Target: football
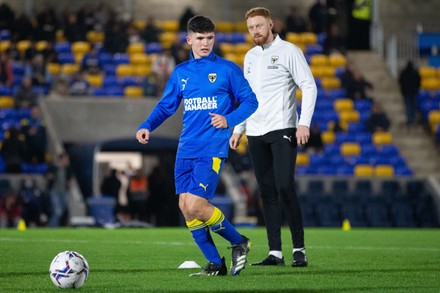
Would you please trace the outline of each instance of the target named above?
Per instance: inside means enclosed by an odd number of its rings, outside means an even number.
[[[87,261],[82,255],[77,252],[73,251],[64,251],[55,256],[51,263],[49,268],[50,278],[55,285],[60,288],[79,288],[84,285],[88,277],[89,273],[89,266]]]

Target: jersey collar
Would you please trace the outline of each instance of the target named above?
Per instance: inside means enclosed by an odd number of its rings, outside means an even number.
[[[192,50],[190,53],[190,62],[198,62],[204,60],[210,61],[214,61],[216,57],[216,56],[214,52],[214,50],[212,50],[208,56],[197,59],[194,56]]]

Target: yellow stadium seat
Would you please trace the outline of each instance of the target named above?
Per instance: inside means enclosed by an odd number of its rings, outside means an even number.
[[[1,96],[0,99],[0,108],[13,108],[14,106],[14,101],[15,101],[13,97],[9,96]]]
[[[161,45],[165,48],[170,47],[175,41],[177,37],[177,36],[176,32],[163,32],[159,37]]]
[[[241,32],[246,33],[248,32],[247,23],[243,21],[239,21],[241,22],[236,22],[234,25],[234,30],[237,32]]]
[[[434,67],[426,66],[421,66],[419,69],[419,73],[421,78],[424,79],[431,78],[435,78],[436,74],[436,69]]]
[[[317,36],[315,33],[309,32],[302,32],[304,33],[300,33],[301,43],[305,45],[312,45],[317,44]]]
[[[376,165],[374,169],[374,175],[378,177],[393,177],[395,172],[394,167],[391,165]]]
[[[144,64],[140,65],[136,65],[134,68],[134,75],[138,76],[139,77],[145,77],[151,74],[152,71],[151,64],[150,65]]]
[[[98,87],[98,88],[102,87],[103,81],[103,76],[101,75],[86,75],[85,77],[86,81],[90,84],[90,86],[94,87]]]
[[[11,43],[9,40],[3,40],[5,41],[0,41],[0,52],[2,52],[6,51],[9,47]]]
[[[143,88],[138,86],[126,86],[124,90],[124,96],[127,97],[142,97],[143,95]]]
[[[359,164],[354,167],[354,175],[357,177],[369,177],[374,175],[374,169],[372,165],[366,164]]]
[[[242,67],[244,63],[245,55],[246,54],[236,54],[236,60],[235,62],[238,66]]]
[[[104,42],[105,38],[105,34],[104,32],[96,31],[88,31],[86,37],[86,38],[90,43],[94,44],[96,43],[100,43]]]
[[[432,91],[440,89],[440,79],[439,79],[432,77],[429,78],[425,78],[421,79],[421,89],[425,90]]]
[[[237,152],[241,155],[245,155],[247,153],[248,149],[248,141],[246,135],[242,135],[239,141],[239,146],[238,144]]]
[[[226,53],[228,54],[224,54],[224,58],[235,63],[237,63],[238,57],[237,59],[237,54],[233,53]]]
[[[336,67],[328,66],[323,66],[322,69],[322,77],[335,77],[336,75]]]
[[[389,144],[392,144],[393,142],[393,138],[391,133],[387,132],[374,132],[372,138],[373,144],[377,145],[378,146]]]
[[[354,104],[353,100],[346,98],[342,99],[336,99],[333,103],[334,109],[336,112],[349,111],[353,110],[354,108]]]
[[[166,20],[158,22],[158,26],[164,31],[167,32],[177,32],[179,29],[179,22],[176,20]]]
[[[361,147],[359,143],[353,142],[346,142],[341,144],[340,149],[341,155],[346,156],[357,156],[361,154]]]
[[[138,30],[142,30],[144,29],[146,25],[146,21],[144,20],[134,20],[134,25]]]
[[[335,143],[335,133],[331,131],[325,131],[321,132],[321,138],[324,144],[331,144]]]
[[[235,53],[235,46],[233,44],[224,42],[219,45],[220,49],[224,55],[225,54]]]
[[[56,39],[55,37],[56,42],[62,42],[66,41],[66,39],[64,35],[64,31],[61,29],[59,30],[57,30],[56,33]]]
[[[339,78],[333,77],[324,77],[321,79],[322,85],[322,87],[327,90],[336,89],[342,88],[341,87],[341,82]]]
[[[26,50],[31,46],[31,41],[29,40],[21,40],[17,42],[16,47],[18,51],[19,51],[22,56]]]
[[[83,41],[76,41],[78,42],[73,42],[71,45],[72,53],[75,54],[83,54],[83,55],[89,52],[90,50],[90,43]]]
[[[432,127],[440,123],[440,110],[431,110],[428,114],[428,121],[431,127]]]
[[[42,51],[46,49],[48,44],[48,42],[43,40],[41,41],[36,42],[36,43],[35,47],[37,51]]]
[[[225,21],[221,21],[216,23],[216,31],[221,32],[228,33],[233,32],[234,28],[234,24],[233,22]]]
[[[338,54],[331,54],[329,57],[329,64],[334,67],[342,67],[346,65],[347,61],[345,56]]]
[[[80,64],[81,64],[82,60],[83,60],[84,54],[82,53],[77,53],[75,54],[74,55],[75,63]]]
[[[315,54],[310,57],[310,64],[314,66],[325,66],[329,64],[329,60],[327,55],[321,54]]]
[[[360,113],[356,110],[347,110],[345,111],[341,111],[339,114],[340,122],[343,123],[359,122],[360,120]]]
[[[310,69],[312,73],[312,75],[316,78],[322,78],[323,76],[323,66],[311,65],[310,64]]]
[[[134,74],[134,67],[130,64],[118,64],[116,68],[116,74],[118,77],[131,76]]]
[[[151,65],[151,61],[148,57],[147,54],[143,53],[135,53],[130,55],[130,64],[137,65],[146,64],[150,63]]]
[[[139,42],[137,43],[130,43],[127,48],[126,51],[129,55],[136,54],[145,53],[145,45],[143,43]]]
[[[54,76],[58,75],[60,73],[61,69],[61,65],[57,63],[50,63],[48,64],[47,65],[47,69],[49,73],[50,74]]]
[[[238,54],[246,54],[253,46],[247,43],[240,43],[235,45],[235,53]]]
[[[286,35],[286,41],[287,41],[296,45],[301,44],[302,44],[302,40],[299,34],[298,33],[288,32]]]
[[[61,65],[61,73],[69,76],[74,74],[78,72],[80,68],[79,64],[65,64]]]
[[[301,166],[305,166],[309,165],[310,161],[310,159],[307,153],[298,153],[297,156],[296,161],[296,165]]]
[[[301,89],[297,89],[296,92],[296,96],[297,100],[301,100],[302,98],[302,90]]]
[[[254,44],[254,42],[251,35],[250,34],[246,34],[246,42],[250,44]]]

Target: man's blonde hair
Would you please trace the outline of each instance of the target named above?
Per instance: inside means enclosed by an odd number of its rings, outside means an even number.
[[[270,11],[266,8],[262,7],[256,7],[247,11],[245,15],[245,20],[246,20],[251,17],[260,16],[262,16],[268,19],[271,19],[271,15]]]

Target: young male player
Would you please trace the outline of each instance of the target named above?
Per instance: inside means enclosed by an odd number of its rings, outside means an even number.
[[[227,271],[224,258],[220,257],[209,231],[214,231],[232,244],[232,264],[230,270],[231,275],[238,275],[245,265],[251,242],[247,237],[241,235],[224,216],[222,212],[207,201],[213,197],[219,178],[219,174],[227,157],[232,127],[248,118],[258,107],[257,100],[241,70],[237,65],[218,56],[213,53],[215,34],[215,26],[209,18],[202,16],[195,16],[189,20],[187,27],[187,43],[192,47],[190,60],[176,66],[167,83],[161,99],[149,116],[139,127],[135,138],[144,145],[150,140],[150,132],[159,126],[177,110],[182,100],[184,104],[183,125],[178,147],[175,166],[175,178],[176,192],[179,196],[179,206],[195,241],[209,262],[202,271],[190,276],[205,276],[226,275]],[[239,106],[235,107],[237,101]]]

